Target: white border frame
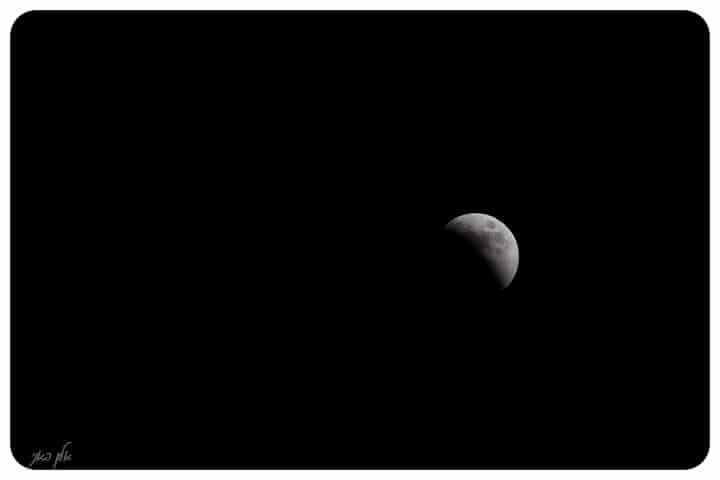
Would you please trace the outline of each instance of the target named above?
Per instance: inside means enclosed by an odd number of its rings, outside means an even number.
[[[229,470],[207,471],[134,471],[30,470],[22,467],[12,458],[9,443],[9,348],[10,230],[9,119],[9,76],[10,30],[15,18],[29,10],[283,10],[320,10],[324,9],[359,10],[383,9],[388,10],[439,9],[450,10],[690,10],[704,18],[710,29],[711,53],[711,139],[718,139],[718,123],[712,121],[719,109],[716,99],[717,67],[720,63],[718,43],[720,23],[720,1],[656,1],[646,0],[566,1],[508,0],[504,1],[440,0],[180,0],[98,0],[36,1],[0,0],[0,67],[3,72],[0,76],[0,109],[3,113],[0,119],[0,477],[6,479],[52,476],[47,478],[75,478],[102,479],[135,477],[146,478],[171,476],[180,480],[210,477],[231,479],[345,479],[372,478],[376,480],[393,479],[416,479],[433,480],[541,478],[551,480],[608,478],[626,478],[659,480],[683,478],[720,478],[720,451],[712,447],[720,438],[718,374],[720,370],[719,356],[711,354],[711,448],[707,458],[700,466],[688,471],[596,470],[581,471],[557,470],[393,471],[318,470],[284,471]],[[712,188],[720,188],[718,169],[712,168],[716,155],[711,141],[711,345],[718,345],[718,329],[712,327],[715,322],[715,298],[720,298],[720,288],[714,280],[720,265],[713,254],[718,238],[719,195],[713,195]],[[188,451],[182,454],[192,454],[192,445],[188,445]]]

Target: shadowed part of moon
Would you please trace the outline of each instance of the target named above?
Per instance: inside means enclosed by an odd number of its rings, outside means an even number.
[[[448,255],[448,260],[453,266],[457,275],[482,288],[503,289],[508,287],[512,281],[518,269],[519,257],[518,247],[514,236],[507,226],[495,218],[485,214],[463,214],[449,222],[445,227]]]

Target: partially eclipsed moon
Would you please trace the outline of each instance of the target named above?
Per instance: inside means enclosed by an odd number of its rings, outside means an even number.
[[[519,255],[516,239],[508,227],[497,219],[489,215],[476,213],[457,216],[445,226],[446,231],[462,240],[477,257],[481,259],[492,275],[501,289],[506,288],[512,281],[518,269]]]

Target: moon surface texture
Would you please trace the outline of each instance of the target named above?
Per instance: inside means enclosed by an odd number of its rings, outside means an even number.
[[[519,258],[518,246],[514,236],[507,226],[492,216],[479,213],[471,213],[456,217],[445,226],[445,230],[453,240],[455,250],[464,252],[461,258],[480,274],[491,280],[489,284],[503,290],[509,286],[516,274],[518,268]]]

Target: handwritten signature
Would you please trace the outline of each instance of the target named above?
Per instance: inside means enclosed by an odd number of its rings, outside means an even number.
[[[61,450],[55,454],[53,463],[52,468],[56,468],[59,463],[70,461],[72,458],[70,453],[68,449],[72,442],[66,442],[63,446]],[[44,452],[40,450],[32,454],[34,455],[29,465],[31,467],[36,464],[49,462],[53,459],[53,455],[50,451]]]

